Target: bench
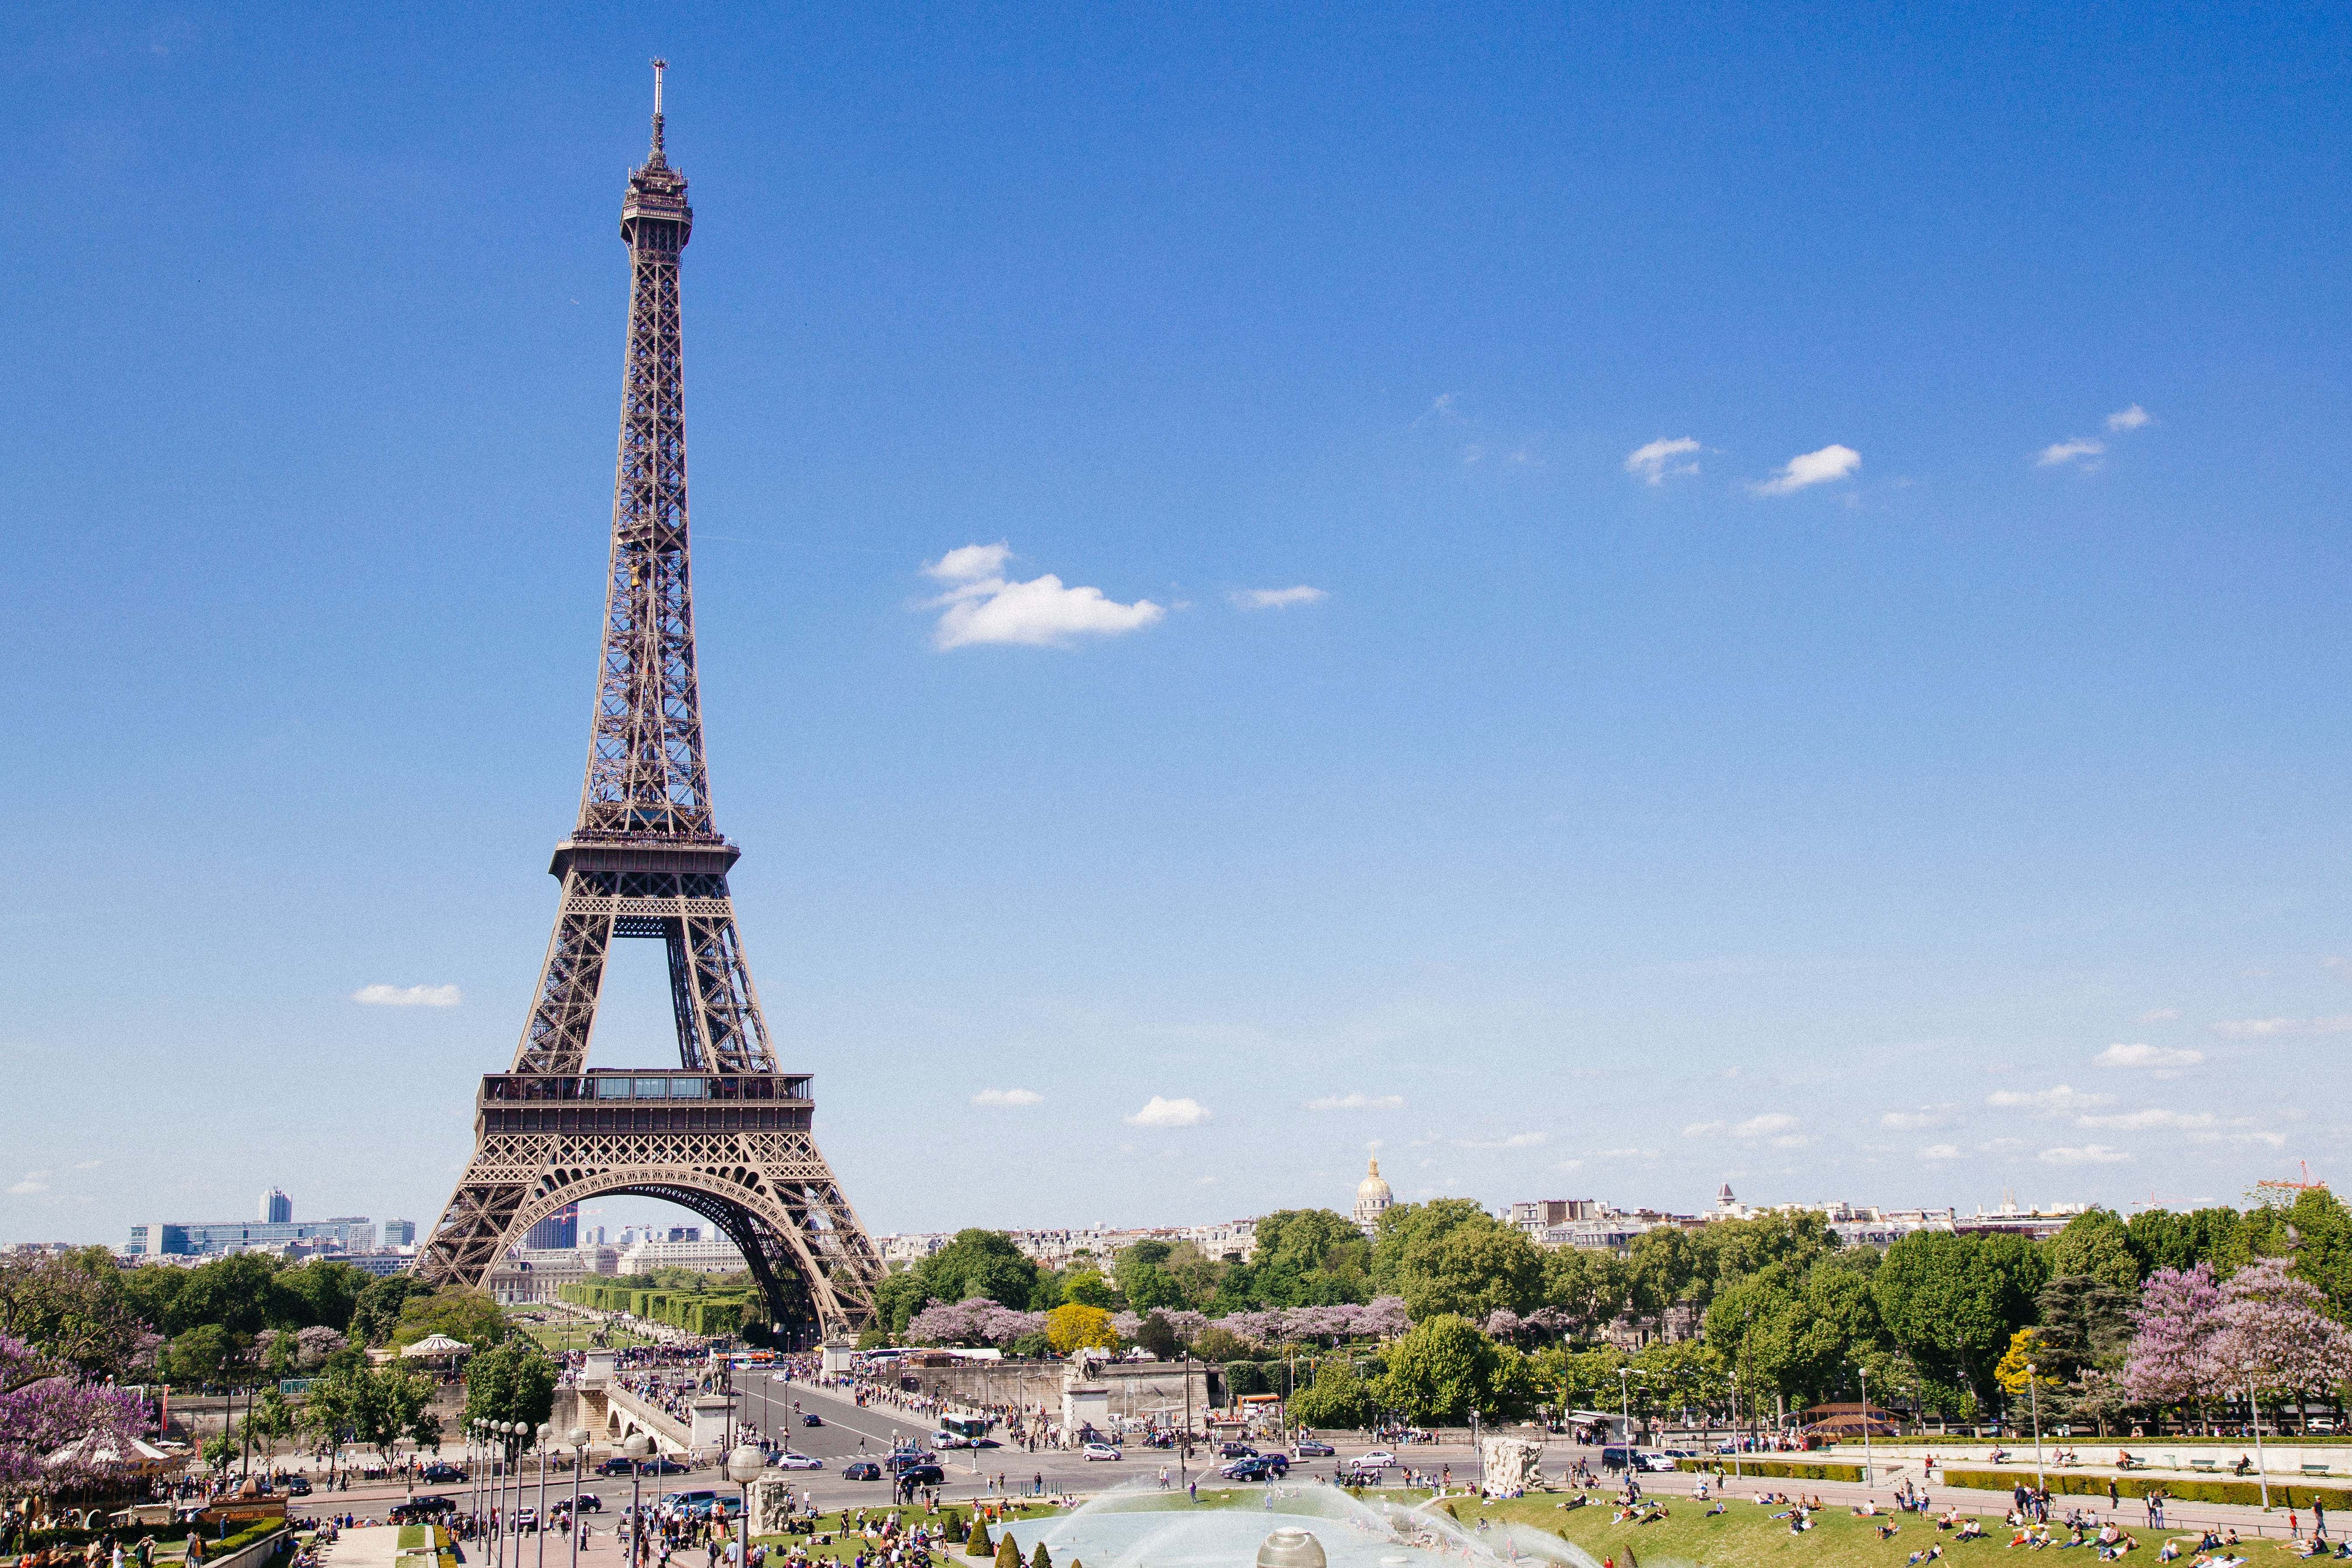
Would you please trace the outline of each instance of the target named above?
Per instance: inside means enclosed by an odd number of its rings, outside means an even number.
[[[2330,1468],[2326,1462],[2305,1462],[2300,1467],[2301,1473],[2307,1475],[2326,1475]]]
[[[2220,1461],[2212,1458],[2193,1458],[2189,1461],[2189,1467],[2192,1470],[2207,1472],[2218,1472]]]

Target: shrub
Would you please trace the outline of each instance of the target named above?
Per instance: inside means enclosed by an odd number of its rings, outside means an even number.
[[[1053,1561],[1045,1542],[1041,1539],[1037,1543],[1030,1560],[1030,1568],[1054,1568]]]
[[[2121,1477],[2114,1478],[2119,1495],[2138,1498],[2155,1490],[2169,1500],[2260,1505],[2263,1489],[2257,1481]],[[2352,1492],[2337,1487],[2293,1487],[2274,1478],[2268,1488],[2273,1508],[2307,1507],[2315,1499],[2334,1510],[2352,1508]],[[1963,1470],[1945,1468],[1945,1485],[2006,1493],[2018,1483],[2020,1471]],[[2105,1495],[2108,1477],[2045,1473],[2046,1484],[2054,1495]]]
[[[997,1568],[1024,1568],[1017,1543],[1009,1530],[999,1537],[994,1562]]]
[[[994,1552],[989,1538],[988,1529],[984,1520],[975,1517],[965,1548],[966,1555],[976,1558],[991,1557]]]
[[[1863,1479],[1861,1465],[1816,1462],[1812,1463],[1750,1459],[1741,1457],[1739,1474],[1770,1478],[1858,1482]],[[1719,1459],[1696,1460],[1677,1460],[1678,1471],[1701,1471],[1711,1474],[1728,1474],[1729,1467]],[[2006,1481],[1991,1489],[2006,1490]]]

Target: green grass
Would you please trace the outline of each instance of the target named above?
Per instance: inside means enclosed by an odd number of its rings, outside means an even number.
[[[544,1349],[554,1354],[596,1348],[592,1342],[597,1331],[585,1326],[571,1324],[551,1325],[524,1321],[519,1326]],[[618,1328],[608,1328],[604,1331],[610,1348],[622,1348],[650,1343],[649,1340]]]
[[[871,1544],[861,1535],[844,1536],[838,1532],[843,1512],[837,1509],[819,1512],[819,1527],[815,1536],[769,1535],[756,1538],[760,1543],[782,1550],[797,1545],[816,1562],[833,1563],[850,1560]],[[970,1530],[973,1511],[968,1504],[952,1505],[961,1521],[956,1541],[949,1543],[944,1560],[950,1567],[988,1568],[985,1560],[965,1557],[961,1544]],[[877,1510],[867,1509],[869,1524],[885,1514],[903,1512],[908,1528],[927,1521],[937,1527],[940,1516],[926,1516],[920,1510]],[[1061,1511],[1046,1505],[1024,1506],[1015,1503],[1010,1510],[1016,1519],[1038,1518]],[[819,1543],[827,1534],[832,1537],[830,1543]]]

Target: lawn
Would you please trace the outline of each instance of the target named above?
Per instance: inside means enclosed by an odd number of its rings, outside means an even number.
[[[519,1325],[544,1350],[556,1354],[593,1348],[592,1342],[596,1331],[589,1326],[573,1324],[547,1324],[525,1321]],[[648,1343],[652,1342],[615,1327],[603,1330],[611,1348],[621,1348]]]
[[[811,1558],[820,1562],[847,1561],[874,1543],[864,1535],[841,1533],[843,1510],[820,1511],[815,1536],[769,1535],[757,1538],[760,1543],[781,1550],[798,1544]],[[960,1539],[970,1531],[972,1513],[970,1505],[950,1505],[961,1521],[958,1542],[949,1548],[944,1561],[950,1565],[969,1563],[974,1568],[987,1568],[984,1560],[965,1557]],[[869,1523],[877,1527],[885,1515],[903,1513],[908,1527],[926,1522],[939,1526],[940,1516],[924,1514],[921,1510],[868,1508],[865,1510]],[[1059,1509],[1042,1503],[1025,1507],[1015,1501],[1007,1510],[1016,1519],[1035,1518],[1059,1512]]]

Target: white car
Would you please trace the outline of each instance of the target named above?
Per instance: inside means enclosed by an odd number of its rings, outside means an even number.
[[[824,1461],[787,1450],[775,1463],[778,1468],[787,1470],[820,1470],[824,1468]]]
[[[793,1380],[790,1373],[779,1372],[771,1374],[771,1382],[782,1384],[789,1383]]]
[[[930,1435],[929,1441],[934,1449],[949,1449],[966,1447],[966,1440],[958,1435],[941,1429]]]
[[[1354,1462],[1358,1468],[1388,1468],[1398,1463],[1392,1452],[1385,1449],[1373,1449],[1359,1457]]]
[[[1118,1461],[1122,1459],[1123,1456],[1118,1448],[1107,1443],[1095,1442],[1087,1444],[1084,1449],[1085,1458],[1089,1461],[1103,1460]]]

